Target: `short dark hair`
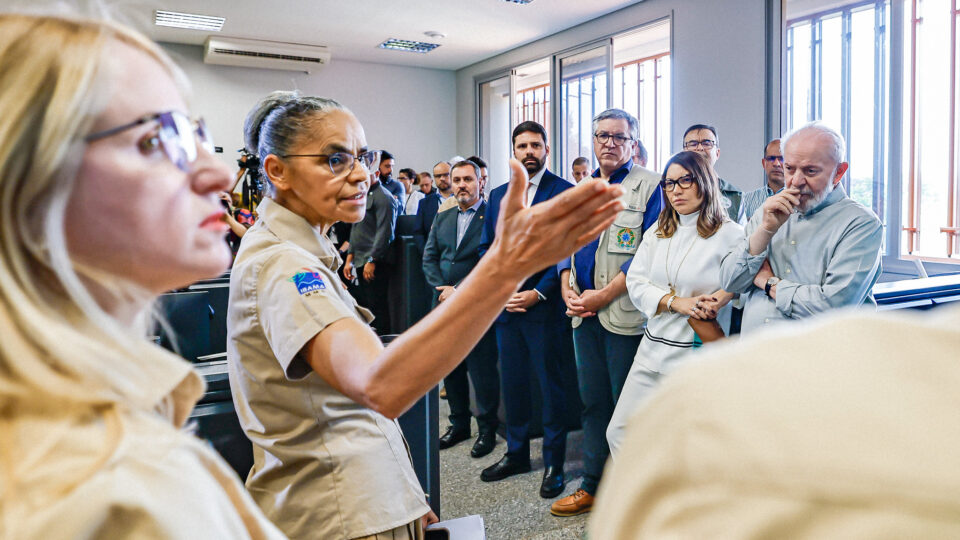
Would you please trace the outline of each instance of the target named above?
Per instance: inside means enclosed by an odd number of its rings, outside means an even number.
[[[468,159],[457,162],[451,169],[451,180],[452,178],[452,171],[458,168],[467,166],[472,167],[476,178],[479,182],[480,176],[480,166],[475,162],[469,159]]]
[[[765,158],[767,154],[767,150],[772,143],[775,142],[781,143],[781,139],[779,137],[777,138],[772,139],[765,144],[763,148],[763,154]],[[781,155],[782,153],[782,146],[781,148]]]
[[[716,129],[712,126],[704,124],[694,124],[685,130],[682,139],[685,139],[687,134],[688,134],[692,131],[704,130],[708,130],[712,132],[718,145],[719,139]]]
[[[589,161],[586,157],[582,157],[582,156],[577,158],[573,161],[572,166],[573,167],[580,165],[587,165],[589,168]]]
[[[380,163],[382,163],[387,160],[394,159],[396,159],[394,157],[389,151],[385,150],[381,150],[380,153]]]
[[[547,144],[547,133],[542,125],[533,121],[525,121],[516,126],[513,130],[511,144],[515,144],[515,141],[518,136],[523,133],[530,132],[540,135],[545,145]]]
[[[416,179],[418,176],[416,172],[413,169],[409,168],[404,168],[399,171],[399,174],[405,174],[412,180]]]
[[[467,161],[470,161],[474,163],[480,168],[487,168],[488,166],[486,162],[483,159],[478,156],[472,156],[468,158],[467,157]]]
[[[646,162],[648,159],[648,153],[646,148],[638,138],[637,143],[637,154],[640,160]]]

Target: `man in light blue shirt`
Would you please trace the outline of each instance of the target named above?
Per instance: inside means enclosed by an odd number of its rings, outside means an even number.
[[[845,141],[835,130],[818,123],[810,123],[785,136],[783,144],[785,188],[766,200],[747,225],[744,240],[724,258],[720,266],[721,282],[725,290],[745,295],[746,301],[741,333],[748,333],[774,321],[804,318],[829,309],[875,303],[871,291],[881,272],[882,224],[873,212],[848,197],[839,182],[849,167],[845,161]]]
[[[765,146],[763,158],[761,162],[765,174],[764,185],[756,190],[744,193],[742,203],[745,218],[748,222],[753,215],[763,204],[767,198],[779,192],[784,187],[783,158],[781,151],[781,142],[779,138],[771,141]]]

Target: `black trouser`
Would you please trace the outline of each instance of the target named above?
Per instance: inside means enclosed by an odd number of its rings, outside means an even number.
[[[498,355],[495,332],[491,328],[484,335],[479,342],[468,355],[444,380],[450,410],[449,421],[455,429],[469,430],[471,414],[470,408],[468,375],[474,387],[478,412],[477,420],[478,428],[481,433],[496,430],[499,424],[498,415],[500,387],[497,366]]]
[[[376,262],[373,281],[367,281],[363,276],[363,266],[354,268],[358,276],[357,299],[358,303],[372,312],[375,318],[371,325],[375,328],[378,335],[393,334],[390,316],[388,286],[393,267],[386,262]]]

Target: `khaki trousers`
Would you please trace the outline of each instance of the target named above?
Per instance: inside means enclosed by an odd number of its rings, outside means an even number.
[[[424,534],[420,519],[390,530],[381,532],[376,534],[355,539],[356,540],[423,540]]]

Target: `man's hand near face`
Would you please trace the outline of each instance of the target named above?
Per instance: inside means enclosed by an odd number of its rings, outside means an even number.
[[[762,206],[762,219],[760,225],[750,237],[750,254],[755,255],[762,253],[767,247],[771,239],[800,204],[800,189],[791,187],[783,190],[767,199]]]

